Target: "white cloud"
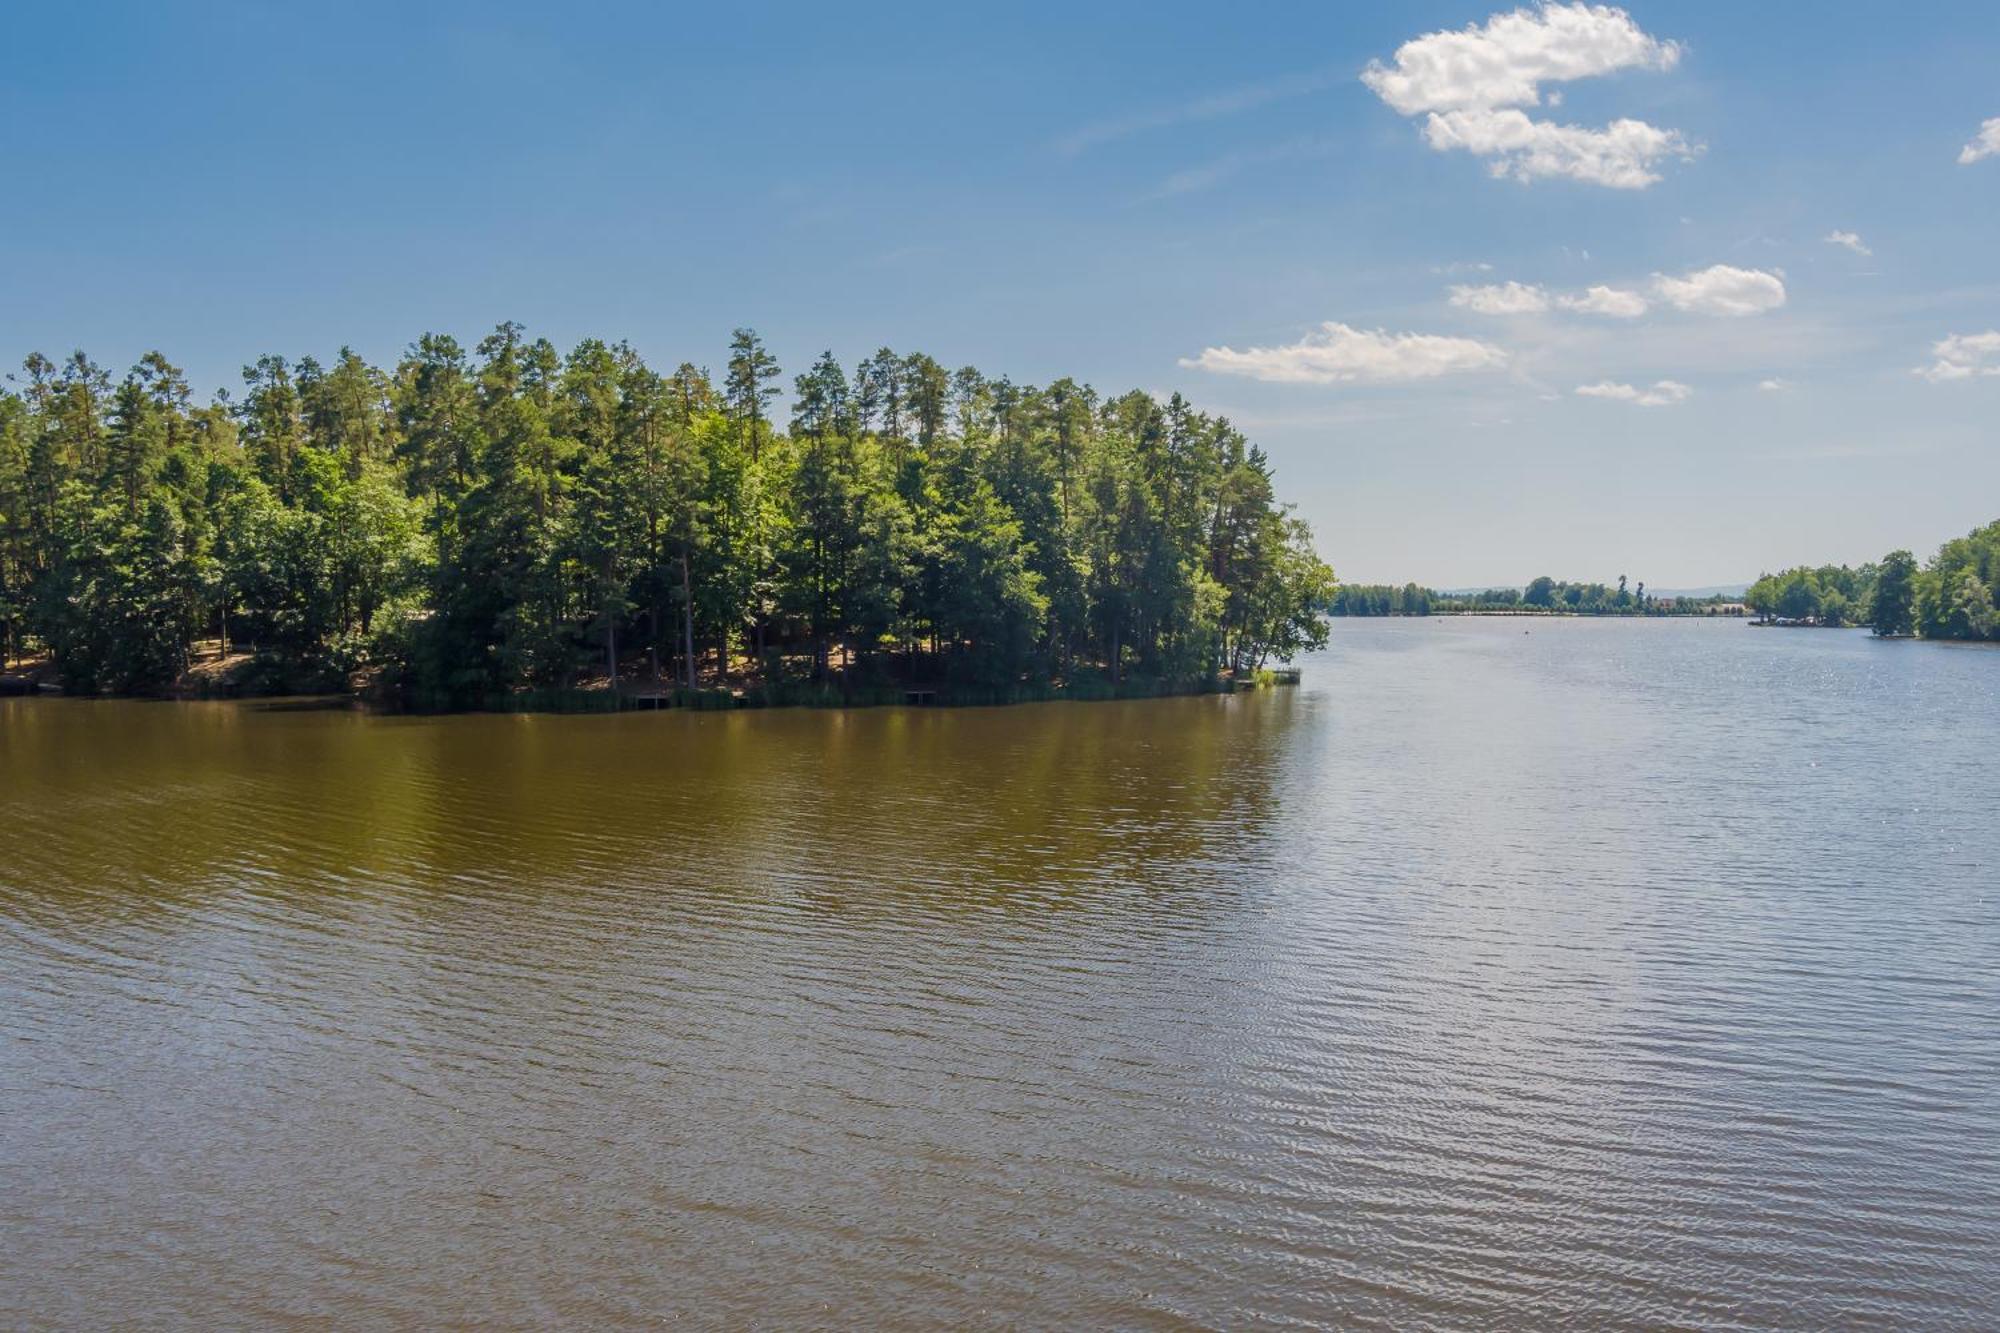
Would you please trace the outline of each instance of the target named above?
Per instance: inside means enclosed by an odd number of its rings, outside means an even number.
[[[1180,360],[1183,367],[1277,383],[1397,383],[1494,368],[1504,364],[1507,354],[1497,346],[1475,339],[1425,334],[1362,330],[1330,320],[1294,344],[1238,350],[1226,346],[1205,348],[1199,356]]]
[[[1614,188],[1644,188],[1660,178],[1655,166],[1669,156],[1691,157],[1693,151],[1680,133],[1624,117],[1601,129],[1536,120],[1518,108],[1559,104],[1559,93],[1543,94],[1541,85],[1604,75],[1631,68],[1669,70],[1679,61],[1680,46],[1645,34],[1623,10],[1601,5],[1545,4],[1490,16],[1485,25],[1425,34],[1399,46],[1392,65],[1372,60],[1360,77],[1392,109],[1406,116],[1425,115],[1424,138],[1435,151],[1462,149],[1490,159],[1492,175],[1525,181],[1560,176]]]
[[[1611,381],[1603,381],[1595,384],[1579,386],[1574,391],[1577,395],[1631,403],[1643,407],[1671,406],[1685,401],[1693,392],[1689,386],[1670,380],[1662,379],[1649,388]]]
[[[1558,298],[1558,304],[1566,310],[1623,319],[1636,318],[1645,314],[1649,307],[1647,300],[1637,292],[1600,285],[1588,287],[1581,295],[1568,295]]]
[[[1498,284],[1478,285],[1454,285],[1449,290],[1449,301],[1454,306],[1489,315],[1541,314],[1553,309],[1618,318],[1634,318],[1644,314],[1649,307],[1647,300],[1637,292],[1598,285],[1576,294],[1551,293],[1542,286],[1511,281]]]
[[[1551,301],[1545,290],[1537,286],[1508,281],[1502,284],[1478,286],[1457,285],[1450,288],[1450,304],[1483,314],[1496,315],[1534,314],[1547,312]]]
[[[1406,116],[1431,111],[1541,104],[1540,84],[1594,77],[1629,68],[1671,69],[1681,54],[1677,43],[1658,41],[1640,30],[1622,9],[1578,3],[1549,5],[1491,16],[1485,26],[1430,33],[1399,46],[1393,68],[1372,60],[1361,78],[1390,106]]]
[[[1981,377],[2000,376],[2000,329],[1976,334],[1951,335],[1933,344],[1932,350],[1936,359],[1931,366],[1916,368],[1913,373],[1934,383]]]
[[[1424,135],[1431,148],[1442,152],[1457,148],[1494,159],[1489,166],[1490,175],[1527,182],[1542,178],[1566,177],[1611,188],[1641,189],[1661,179],[1654,167],[1663,156],[1690,156],[1686,142],[1677,131],[1662,130],[1633,119],[1618,119],[1603,130],[1533,120],[1518,109],[1435,112],[1427,118]]]
[[[1846,248],[1859,255],[1866,256],[1872,255],[1872,251],[1855,232],[1835,229],[1823,238],[1825,243]]]
[[[2000,155],[2000,116],[1984,121],[1978,134],[1964,146],[1957,160],[1960,165],[1970,165],[1985,158]]]
[[[1793,387],[1789,381],[1776,377],[1764,379],[1758,383],[1759,390],[1767,392],[1787,392]]]
[[[1760,314],[1783,306],[1788,296],[1781,277],[1775,273],[1718,264],[1677,279],[1656,273],[1653,286],[1657,296],[1678,309],[1693,313],[1733,316]]]

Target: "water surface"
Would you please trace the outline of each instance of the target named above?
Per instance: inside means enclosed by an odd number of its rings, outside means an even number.
[[[1288,1327],[1993,1326],[2000,1305],[2000,652],[1717,622],[1343,621],[1298,688],[1253,696],[982,710],[413,718],[226,704],[0,700],[0,1324],[36,1326],[543,1325]]]

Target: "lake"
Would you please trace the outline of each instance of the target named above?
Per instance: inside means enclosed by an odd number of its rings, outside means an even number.
[[[0,1323],[10,1326],[617,1325],[932,1327],[1994,1326],[2000,1297],[2000,651],[1746,626],[1740,621],[1342,620],[1298,687],[1234,697],[1003,708],[415,718],[257,704],[0,700]]]

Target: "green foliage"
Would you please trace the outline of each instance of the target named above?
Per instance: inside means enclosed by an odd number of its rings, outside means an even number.
[[[2000,521],[1945,543],[1915,579],[1914,618],[1919,633],[1930,638],[1978,640],[2000,638]]]
[[[2000,638],[2000,521],[1945,543],[1921,570],[1908,550],[1893,551],[1879,563],[1852,569],[1844,566],[1800,567],[1761,577],[1745,597],[1752,609],[1767,618],[1798,623],[1837,626],[1865,619],[1879,635],[1917,634],[1932,639],[1985,640]]]
[[[165,497],[150,497],[137,515],[127,515],[119,506],[95,504],[81,486],[72,484],[64,490],[57,534],[62,552],[41,587],[41,621],[51,628],[50,644],[66,687],[82,690],[144,691],[171,681],[186,666],[186,643],[192,637],[195,589],[186,529]]]
[[[1910,634],[1914,627],[1917,566],[1913,556],[1908,550],[1898,550],[1886,555],[1880,564],[1869,602],[1869,617],[1875,633],[1885,636]]]
[[[428,333],[387,373],[345,348],[329,364],[264,355],[245,369],[241,398],[195,408],[181,373],[154,352],[116,384],[81,353],[62,364],[30,357],[21,391],[0,393],[0,621],[9,655],[44,650],[77,690],[160,690],[187,678],[197,659],[231,652],[233,686],[356,678],[428,706],[517,706],[526,698],[569,706],[590,681],[633,676],[635,655],[682,699],[901,697],[900,681],[963,698],[1073,697],[1193,687],[1322,645],[1336,587],[1305,526],[1275,499],[1268,460],[1225,421],[1139,392],[1108,400],[1068,379],[1040,389],[880,348],[849,376],[829,352],[795,380],[789,430],[772,421],[779,366],[753,330],[737,330],[720,391],[691,363],[661,377],[627,347],[587,338],[566,355],[504,323],[468,354],[454,338]]]
[[[1833,627],[1848,625],[1870,614],[1879,567],[1871,564],[1855,568],[1844,566],[1797,567],[1774,574],[1764,574],[1748,589],[1744,599],[1749,608],[1767,620]]]

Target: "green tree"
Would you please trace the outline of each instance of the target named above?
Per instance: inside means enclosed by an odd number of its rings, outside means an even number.
[[[1883,558],[1875,581],[1869,613],[1875,633],[1885,636],[1910,634],[1914,626],[1916,561],[1908,550],[1896,550]]]
[[[1420,613],[1433,602],[1425,589],[1338,590],[1305,529],[1276,498],[1269,460],[1231,426],[1176,395],[1105,397],[1068,378],[1043,388],[880,348],[848,376],[829,352],[798,376],[788,431],[771,420],[777,366],[754,333],[739,329],[722,393],[691,361],[660,377],[629,347],[586,338],[569,356],[503,322],[468,357],[454,338],[426,333],[387,376],[347,347],[330,360],[260,356],[245,369],[242,397],[196,406],[182,372],[152,351],[117,386],[85,355],[28,358],[20,387],[0,394],[0,624],[8,657],[45,647],[79,689],[158,689],[183,676],[201,634],[253,659],[257,679],[272,687],[334,682],[360,667],[432,704],[483,704],[527,688],[566,688],[593,658],[616,679],[633,630],[642,628],[657,679],[667,652],[690,687],[711,653],[718,678],[735,673],[737,643],[772,680],[809,655],[813,675],[859,687],[897,672],[994,691],[1105,675],[1115,684],[1185,684],[1317,644],[1326,610]],[[1990,593],[1988,542],[1954,544],[1916,578],[1918,619],[1958,633],[1989,623],[1960,593],[1965,569]],[[1604,586],[1542,582],[1549,603],[1596,610],[1615,600]],[[1835,606],[1873,576],[1827,568],[1811,574]]]
[[[732,337],[725,386],[726,401],[741,430],[752,460],[761,454],[761,437],[771,401],[777,396],[778,389],[770,383],[780,376],[780,368],[755,331],[748,328],[737,328]]]

